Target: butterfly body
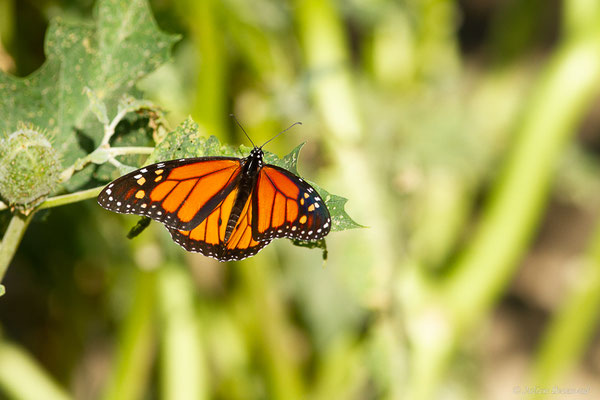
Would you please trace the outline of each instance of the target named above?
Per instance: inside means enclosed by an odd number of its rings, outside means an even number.
[[[228,220],[225,234],[224,241],[227,242],[240,217],[246,203],[251,194],[254,187],[255,187],[259,172],[263,165],[263,154],[262,150],[254,148],[251,152],[249,156],[241,160],[242,168],[240,175],[239,189],[235,199],[231,214]]]
[[[224,157],[209,157],[189,158],[167,161],[146,166],[121,177],[106,186],[98,197],[98,204],[111,211],[146,216],[163,223],[170,232],[174,240],[188,251],[198,252],[221,261],[238,260],[254,255],[275,238],[285,237],[303,240],[318,240],[329,234],[331,221],[326,205],[313,188],[301,178],[284,169],[263,161],[264,153],[256,146],[246,158]]]

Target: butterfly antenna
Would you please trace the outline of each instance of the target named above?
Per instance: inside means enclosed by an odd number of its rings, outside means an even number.
[[[230,114],[230,117],[232,117],[236,123],[240,128],[249,140],[253,146],[255,149],[256,147],[256,146],[252,140],[246,132],[235,116],[234,114]]]
[[[262,149],[265,145],[293,127],[296,125],[302,125],[302,123],[298,121],[294,123],[287,128],[277,134],[262,145],[258,148]]]

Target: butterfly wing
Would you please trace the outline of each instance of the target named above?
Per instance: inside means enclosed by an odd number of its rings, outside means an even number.
[[[299,177],[282,168],[269,164],[261,169],[252,197],[253,205],[252,210],[253,214],[252,237],[258,241],[269,240],[273,238],[285,237],[303,240],[319,240],[328,234],[331,228],[331,221],[329,212],[324,202],[313,187]]]
[[[238,260],[255,255],[275,238],[285,237],[303,240],[318,240],[329,234],[331,221],[327,207],[312,186],[288,171],[273,165],[267,165],[259,170],[254,187],[236,220],[235,226],[225,241],[227,226],[239,192],[243,159],[229,157],[203,157],[167,161],[150,165],[123,176],[109,184],[98,196],[98,204],[111,211],[147,216],[166,225],[175,241],[188,251],[198,252],[221,261]]]
[[[183,230],[191,230],[200,224],[237,188],[241,175],[241,159],[231,157],[201,157],[174,160],[153,164],[124,175],[106,186],[98,196],[98,203],[106,209],[120,213],[135,214],[149,217],[164,224],[168,227]]]
[[[253,240],[252,231],[253,205],[250,197],[246,202],[234,228],[227,241],[225,243],[226,226],[232,211],[238,191],[236,188],[220,203],[208,217],[192,230],[187,231],[169,228],[172,238],[185,249],[192,252],[197,252],[221,261],[240,260],[254,255],[272,241],[270,239],[259,241]]]

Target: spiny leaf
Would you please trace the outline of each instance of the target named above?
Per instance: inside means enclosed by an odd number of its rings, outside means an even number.
[[[148,159],[146,164],[181,158],[211,156],[225,156],[244,157],[248,155],[251,148],[243,145],[238,147],[222,145],[216,137],[211,136],[207,139],[200,134],[198,126],[192,119],[188,118],[165,138],[155,149]],[[330,212],[332,221],[331,231],[339,231],[363,227],[355,222],[345,211],[344,206],[348,199],[331,194],[312,182],[307,181],[314,187],[325,202]],[[304,144],[303,142],[282,158],[265,150],[265,162],[287,169],[297,175],[297,164],[300,151]]]
[[[64,166],[70,165],[89,151],[80,147],[81,135],[98,146],[103,134],[103,126],[97,119],[105,120],[104,114],[115,115],[119,101],[125,93],[135,94],[134,83],[169,59],[171,45],[177,40],[177,36],[165,34],[159,30],[152,16],[146,0],[97,0],[93,23],[64,20],[58,17],[51,21],[45,40],[45,52],[47,60],[41,68],[26,78],[16,78],[0,71],[0,131],[13,132],[21,121],[43,127],[53,138],[53,144],[60,154]],[[89,92],[93,94],[91,103],[88,98]]]
[[[235,156],[239,157],[240,153],[233,150],[225,146],[221,146],[217,138],[212,136],[207,139],[200,134],[198,124],[189,117],[173,131],[167,135],[165,139],[157,145],[154,151],[145,162],[149,164],[161,161],[189,157],[214,156]]]
[[[281,159],[272,153],[266,153],[264,158],[267,163],[273,164],[280,167],[288,170],[298,176],[297,165],[300,151],[306,142],[302,142],[288,154]],[[312,185],[316,188],[318,186]]]
[[[332,224],[331,231],[341,231],[349,229],[364,228],[364,226],[355,222],[346,212],[344,207],[348,199],[337,195],[331,194],[310,181],[309,182],[317,191],[324,200],[331,214]]]

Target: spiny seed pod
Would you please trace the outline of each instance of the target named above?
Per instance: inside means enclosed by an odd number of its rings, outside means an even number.
[[[0,195],[10,206],[18,209],[22,212],[27,213],[33,208],[42,202],[45,198],[54,188],[59,180],[61,165],[58,153],[44,134],[32,126],[22,126],[19,129],[0,141]]]

